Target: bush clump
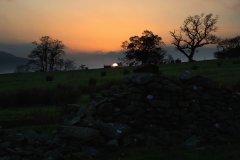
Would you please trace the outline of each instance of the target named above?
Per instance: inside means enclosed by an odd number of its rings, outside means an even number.
[[[77,102],[81,95],[81,91],[74,87],[70,85],[68,85],[58,84],[55,90],[55,95],[54,100],[55,98],[55,104],[58,106],[70,104],[74,103],[78,103]]]
[[[53,81],[54,76],[52,75],[47,75],[46,77],[46,81],[51,82],[49,81]]]
[[[116,85],[120,85],[121,84],[121,80],[116,80],[118,79],[114,80],[111,80],[104,83],[96,87],[97,92],[99,92],[103,90],[107,90],[111,88],[112,86]]]
[[[199,67],[196,65],[194,65],[190,68],[193,70],[197,70]]]
[[[102,71],[101,74],[101,76],[106,76],[107,74],[107,72],[106,71]]]
[[[90,79],[89,77],[88,83],[90,86],[98,84],[97,83],[97,79],[92,77]]]
[[[123,72],[124,75],[130,74],[130,71],[128,69],[124,69]]]
[[[240,60],[235,60],[237,61],[233,61],[232,64],[240,64]]]
[[[111,65],[104,65],[104,68],[111,68]]]
[[[181,60],[179,58],[174,61],[177,63],[181,63]]]
[[[239,78],[238,82],[234,83],[232,86],[234,90],[234,91],[239,92],[240,92],[240,80]]]

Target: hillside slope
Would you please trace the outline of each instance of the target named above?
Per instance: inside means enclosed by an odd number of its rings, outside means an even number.
[[[1,51],[0,52],[0,74],[5,73],[13,73],[16,67],[20,65],[26,64],[28,60],[27,58],[18,57],[13,55],[12,54]]]

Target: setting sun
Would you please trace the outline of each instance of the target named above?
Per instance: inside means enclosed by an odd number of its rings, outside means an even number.
[[[117,63],[113,63],[112,65],[113,67],[117,67],[119,65]]]

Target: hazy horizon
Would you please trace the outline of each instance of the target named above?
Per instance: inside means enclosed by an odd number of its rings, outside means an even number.
[[[109,65],[117,61],[118,58],[124,57],[124,56],[123,52],[119,51],[102,52],[98,51],[94,52],[83,52],[79,51],[81,52],[66,52],[64,56],[61,58],[75,60],[76,64],[85,64],[85,65],[90,67],[91,68],[95,68],[97,67],[102,68],[104,64],[105,65]],[[34,47],[34,45],[26,45],[28,44],[22,45],[16,45],[10,44],[12,45],[1,44],[0,42],[0,51],[3,51],[7,53],[13,54],[13,55],[18,57],[27,58],[31,51]],[[213,59],[213,53],[218,50],[217,49],[216,47],[212,46],[205,46],[207,47],[202,47],[197,50],[199,51],[195,53],[194,59],[196,60]],[[188,61],[187,57],[185,57],[182,53],[178,51],[172,46],[165,46],[163,47],[167,52],[167,53],[172,55],[174,59],[180,58],[183,61]]]

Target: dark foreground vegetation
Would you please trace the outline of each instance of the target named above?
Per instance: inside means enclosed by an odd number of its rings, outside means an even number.
[[[61,116],[68,114],[68,108],[66,108],[66,104],[73,103],[83,105],[85,105],[91,101],[101,90],[110,88],[113,84],[117,84],[119,79],[132,74],[132,67],[120,67],[118,68],[99,69],[78,71],[38,73],[24,73],[6,74],[0,75],[1,88],[0,89],[0,124],[6,133],[17,133],[32,129],[44,133],[49,133],[62,124]],[[103,153],[102,159],[115,159],[116,157],[119,159],[207,159],[211,160],[218,159],[237,159],[239,156],[239,146],[230,144],[225,146],[220,145],[206,151],[201,151],[183,150],[180,148],[172,146],[170,147],[156,147],[147,149],[141,146],[134,148],[124,148],[115,152]],[[187,70],[191,72],[191,74],[198,74],[211,79],[219,81],[223,84],[231,86],[235,91],[240,92],[240,66],[239,59],[229,59],[227,60],[212,60],[187,63],[165,64],[159,65],[160,70],[166,75],[179,77],[181,74]],[[103,71],[106,72],[106,76],[102,76]],[[49,74],[52,79],[48,80]]]

